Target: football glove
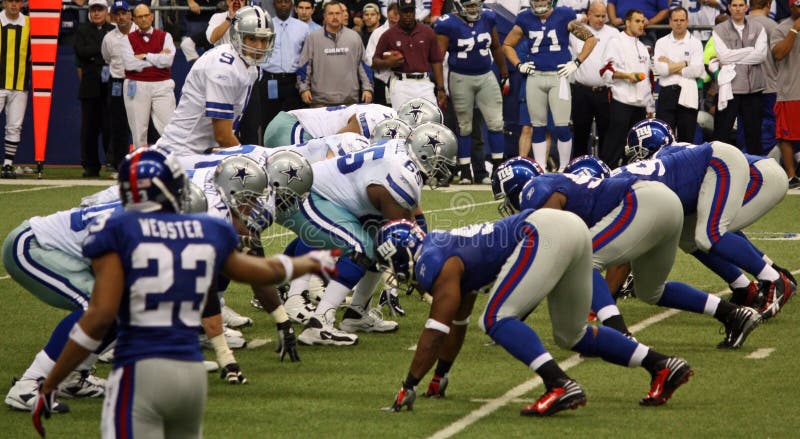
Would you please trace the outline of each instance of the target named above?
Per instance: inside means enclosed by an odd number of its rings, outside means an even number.
[[[510,92],[510,85],[508,76],[504,76],[506,77],[501,77],[500,84],[501,92],[502,96],[507,96]]]
[[[336,268],[337,258],[341,253],[341,249],[334,249],[332,250],[317,250],[309,252],[306,256],[316,261],[320,264],[320,274],[324,279],[326,283],[330,281],[331,277],[335,277],[338,273]]]
[[[517,64],[517,68],[520,73],[524,75],[530,75],[534,73],[535,71],[535,65],[533,61],[527,61],[529,62],[521,63]]]
[[[51,416],[53,408],[56,403],[56,392],[52,391],[46,394],[37,391],[37,395],[33,403],[32,418],[33,424],[36,430],[41,437],[45,438],[45,429],[42,420],[42,416],[48,420]],[[40,379],[39,387],[40,389],[43,379]]]
[[[446,389],[448,384],[448,373],[442,376],[434,375],[431,381],[425,394],[426,397],[433,398],[444,398]]]
[[[291,362],[300,361],[299,355],[297,351],[297,340],[290,320],[285,321],[285,322],[277,324],[278,334],[278,344],[275,352],[279,354],[281,362],[288,355]]]
[[[576,71],[580,65],[580,61],[576,59],[568,62],[569,63],[557,65],[559,68],[558,73],[558,77],[563,78],[568,77]]]
[[[226,381],[230,384],[246,384],[249,382],[243,374],[238,364],[234,362],[229,364],[225,366],[221,369],[221,378]]]
[[[395,398],[391,409],[396,412],[401,411],[404,406],[408,407],[409,411],[413,410],[413,406],[416,396],[416,392],[415,388],[407,388],[402,386]]]
[[[392,287],[387,289],[383,289],[379,297],[379,305],[382,307],[388,304],[390,315],[393,316],[405,316],[405,312],[400,304],[396,287]]]

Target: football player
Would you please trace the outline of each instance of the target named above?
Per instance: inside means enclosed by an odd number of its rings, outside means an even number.
[[[491,151],[491,163],[495,168],[502,162],[504,151],[504,144],[501,88],[492,70],[493,62],[497,64],[500,71],[501,85],[506,86],[508,79],[507,67],[495,25],[495,11],[482,9],[482,0],[453,0],[454,12],[439,17],[433,27],[437,35],[438,44],[441,51],[448,54],[448,80],[450,97],[458,124],[458,163],[461,175],[460,184],[472,184],[471,160],[473,111],[476,105],[484,117],[488,130],[488,141]],[[487,176],[481,183],[486,184],[491,183]]]
[[[264,135],[264,146],[268,148],[301,143],[313,139],[339,133],[352,132],[370,138],[375,125],[382,120],[394,118],[398,115],[392,108],[376,104],[354,104],[349,106],[343,105],[319,108],[311,108],[294,110],[287,112],[280,111],[273,120],[267,125]]]
[[[572,9],[563,7],[553,8],[552,0],[530,0],[531,8],[522,12],[518,15],[514,26],[502,44],[507,59],[522,74],[527,76],[526,85],[526,100],[533,127],[532,145],[535,160],[544,168],[547,164],[547,155],[546,132],[548,108],[552,113],[559,156],[559,171],[563,170],[571,158],[572,136],[569,126],[571,103],[569,85],[566,79],[570,77],[590,54],[596,44],[596,39],[586,26],[580,22]],[[584,42],[583,48],[576,58],[572,60],[569,48],[569,37],[570,33]],[[516,45],[524,38],[530,45],[530,55],[522,64],[515,50]]]
[[[411,366],[391,409],[395,411],[413,407],[417,385],[438,359],[438,364],[425,396],[444,397],[449,371],[463,343],[478,292],[489,293],[489,298],[479,320],[479,327],[514,357],[539,375],[547,389],[536,402],[521,409],[520,414],[526,416],[547,416],[586,404],[586,396],[580,385],[566,374],[547,351],[536,332],[522,321],[546,298],[555,341],[561,347],[623,366],[645,368],[651,375],[650,393],[639,401],[641,405],[654,406],[666,403],[676,389],[694,373],[686,360],[662,354],[609,327],[587,325],[586,318],[591,304],[592,276],[591,237],[585,224],[573,213],[544,209],[536,212],[528,210],[493,223],[476,224],[448,231],[435,231],[422,238],[423,232],[410,222],[391,222],[382,228],[377,245],[381,261],[400,278],[414,282],[421,291],[429,292],[433,298],[429,317],[420,336]]]
[[[147,437],[201,437],[207,380],[197,336],[203,310],[216,296],[208,293],[214,278],[221,272],[232,279],[257,284],[272,284],[307,273],[332,274],[334,269],[332,252],[322,251],[295,259],[281,255],[267,259],[245,255],[237,251],[238,237],[230,223],[203,215],[183,215],[181,202],[187,182],[186,174],[174,158],[155,149],[141,148],[124,159],[119,170],[120,195],[125,211],[97,216],[82,247],[84,257],[89,258],[96,280],[88,308],[69,333],[69,340],[38,391],[33,412],[34,427],[44,436],[41,416],[48,417],[56,404],[56,390],[65,377],[92,352],[97,350],[109,329],[117,322],[119,334],[100,427],[104,437],[132,436]],[[154,308],[141,306],[146,301],[155,304]]]
[[[624,263],[630,263],[634,272],[638,274],[634,288],[635,296],[650,304],[710,315],[725,325],[726,337],[718,346],[722,348],[739,348],[760,321],[757,311],[747,307],[740,307],[679,282],[665,282],[673,265],[683,224],[683,216],[679,198],[666,186],[657,182],[640,181],[630,176],[621,176],[598,179],[589,176],[564,173],[535,175],[518,191],[498,178],[497,184],[506,194],[505,205],[514,210],[550,208],[569,211],[579,216],[589,228],[591,234],[594,267],[592,308],[603,325],[612,327],[624,333],[629,331],[601,273],[604,269]],[[506,174],[502,164],[497,174],[501,176]]]

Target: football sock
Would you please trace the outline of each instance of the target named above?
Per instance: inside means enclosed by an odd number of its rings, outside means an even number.
[[[691,253],[696,259],[728,283],[732,282],[740,276],[742,276],[742,272],[740,268],[720,256],[704,252],[700,250],[696,250]]]
[[[569,163],[572,149],[572,139],[566,141],[558,140],[557,142],[557,146],[559,157],[559,171],[563,170],[567,165]]]
[[[620,332],[609,327],[586,325],[583,337],[570,349],[587,357],[600,357],[604,360],[622,366],[630,366],[633,358],[634,365],[638,365],[646,351],[647,347],[633,340],[628,338]]]
[[[780,274],[770,265],[765,265],[763,269],[757,275],[758,279],[763,280],[771,281],[775,281],[780,278]]]
[[[654,349],[649,349],[649,351],[642,361],[642,366],[649,371],[651,375],[655,375],[658,371],[658,364],[667,359],[668,357],[660,353],[653,350]]]
[[[45,350],[40,350],[37,354],[28,369],[23,373],[22,379],[37,379],[47,377],[52,370],[55,364],[55,360],[51,359]]]
[[[532,145],[533,153],[535,161],[543,168],[541,169],[547,169],[547,142],[534,142]]]
[[[329,309],[334,309],[344,302],[347,295],[350,291],[350,288],[336,281],[332,280],[328,285],[323,296],[316,309],[315,315],[324,315]]]
[[[435,375],[439,376],[443,376],[448,373],[452,366],[452,362],[439,358],[435,371]]]
[[[351,306],[362,307],[365,311],[371,298],[382,278],[382,272],[368,271],[355,287],[352,299]]]
[[[547,389],[551,389],[560,385],[565,381],[570,379],[569,377],[551,357],[537,368],[535,370],[537,374],[541,377]]]
[[[300,295],[305,291],[309,290],[309,285],[311,278],[311,274],[307,274],[296,278],[290,282],[290,287],[286,297],[290,297]]]
[[[603,326],[611,328],[623,334],[630,334],[630,331],[627,326],[622,315],[620,314],[613,315],[604,319],[602,318],[600,312],[597,315]]]
[[[62,319],[53,331],[49,340],[44,349],[44,350],[49,357],[54,360],[59,357],[68,340],[70,331],[84,313],[83,309],[74,311]]]
[[[729,283],[729,285],[732,289],[735,288],[741,288],[748,287],[750,283],[750,280],[743,274],[739,274],[741,275],[734,280],[734,281]]]
[[[724,233],[716,243],[711,248],[709,253],[719,256],[732,263],[736,266],[757,277],[767,265],[746,239],[733,233]],[[772,270],[775,276],[773,279],[759,277],[759,279],[770,280],[774,280],[778,278],[777,272]]]
[[[678,282],[667,282],[661,296],[655,305],[699,313],[707,313],[707,307],[713,306],[714,310],[711,310],[711,315],[716,308],[716,304],[713,299],[709,299],[710,295],[702,291],[696,289],[686,284]],[[716,303],[720,300],[715,296],[710,296],[716,298]]]
[[[718,302],[719,301],[715,312],[713,313],[713,317],[724,324],[727,320],[728,316],[736,310],[737,306],[727,301],[717,298]],[[712,297],[717,297],[715,296],[709,296]]]
[[[472,143],[470,135],[457,135],[457,157],[459,165],[469,164],[471,161],[471,149]]]
[[[500,345],[513,356],[525,364],[529,365],[542,354],[547,352],[538,336],[534,330],[518,319],[511,317],[507,317],[496,322],[488,328],[487,333],[494,341]]]
[[[502,131],[488,131],[488,141],[491,152],[491,156],[493,165],[494,165],[494,160],[498,160],[502,161],[504,155],[505,141],[504,135]]]

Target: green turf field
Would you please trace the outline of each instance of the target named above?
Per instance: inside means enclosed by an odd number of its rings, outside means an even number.
[[[723,338],[721,325],[711,317],[666,311],[629,298],[619,305],[638,340],[668,354],[684,356],[694,368],[695,375],[664,407],[641,408],[637,401],[649,391],[649,375],[642,369],[625,369],[594,359],[583,360],[553,344],[545,307],[534,312],[527,322],[535,328],[552,353],[587,392],[588,406],[544,419],[519,417],[518,408],[535,400],[544,390],[534,374],[481,333],[473,319],[465,345],[451,372],[446,400],[418,399],[413,412],[385,413],[378,409],[389,405],[407,372],[421,328],[427,316],[426,304],[413,296],[400,298],[408,316],[399,318],[400,330],[390,335],[361,334],[357,347],[300,347],[301,363],[281,363],[273,352],[276,327],[269,316],[249,306],[250,293],[243,285],[235,285],[225,298],[234,309],[255,319],[254,326],[243,330],[247,339],[267,340],[264,346],[235,352],[250,385],[230,386],[222,383],[217,375],[211,374],[204,432],[208,438],[279,438],[286,437],[385,438],[452,437],[489,438],[510,437],[761,437],[788,438],[800,436],[800,381],[796,373],[800,349],[800,303],[795,299],[774,319],[758,328],[739,351],[719,351],[714,346]],[[0,290],[4,304],[0,313],[0,392],[4,398],[12,377],[21,375],[65,312],[46,306],[9,279],[0,266]],[[80,198],[100,188],[81,186],[36,187],[21,185],[0,185],[3,213],[0,217],[0,236],[4,236],[24,219],[77,205]],[[773,212],[746,230],[757,245],[781,265],[796,272],[800,267],[799,222],[800,196],[788,196]],[[454,227],[498,218],[490,191],[450,192],[424,192],[423,202],[431,228]],[[45,421],[50,437],[99,437],[101,400],[70,400],[71,412]],[[671,277],[710,292],[723,292],[725,283],[693,260],[680,253]],[[10,410],[4,405],[0,410],[0,438],[35,437],[29,414]],[[276,226],[264,237],[270,251],[276,252],[292,238]],[[105,377],[110,367],[100,364],[97,375]],[[481,310],[486,296],[479,298],[476,314]],[[419,387],[422,394],[430,378],[426,377]]]

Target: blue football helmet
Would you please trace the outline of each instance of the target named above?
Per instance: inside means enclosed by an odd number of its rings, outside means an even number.
[[[119,167],[118,178],[120,193],[120,199],[126,210],[134,210],[149,212],[161,210],[178,213],[182,212],[184,194],[186,190],[188,179],[186,174],[175,158],[169,154],[153,148],[143,147],[137,149],[125,157]]]
[[[413,279],[413,271],[415,253],[420,250],[425,234],[417,224],[404,219],[388,221],[379,231],[376,243],[376,251],[379,265],[383,267],[393,275],[400,286],[409,286]]]
[[[675,139],[670,126],[664,121],[657,119],[646,119],[635,124],[630,130],[628,134],[625,152],[629,162],[633,162],[643,160],[649,158],[662,147],[674,143]]]
[[[506,161],[499,165],[491,177],[492,183],[492,190],[496,200],[503,199],[503,203],[497,208],[501,215],[508,216],[519,211],[519,196],[525,184],[534,177],[544,174],[545,172],[538,163],[527,157],[515,157]]]
[[[584,175],[596,178],[606,178],[611,176],[611,169],[600,159],[592,155],[583,155],[571,160],[565,168],[563,173],[568,173],[576,175]]]

